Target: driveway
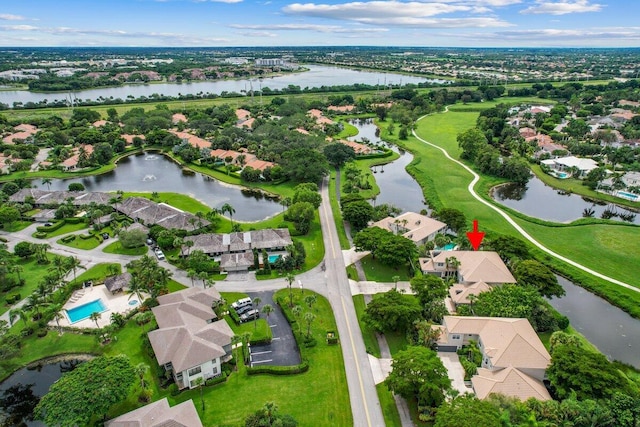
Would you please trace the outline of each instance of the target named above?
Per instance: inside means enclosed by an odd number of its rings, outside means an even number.
[[[266,292],[253,292],[248,294],[252,299],[259,297],[261,300],[260,309],[266,304],[270,304],[275,310],[269,315],[268,322],[272,332],[272,343],[265,345],[257,345],[251,347],[251,366],[269,365],[284,366],[296,365],[301,363],[300,354],[290,326],[280,308],[273,300],[273,292],[264,291]],[[267,320],[265,315],[261,314],[262,319]]]
[[[451,384],[452,388],[458,391],[462,394],[467,393],[473,393],[473,389],[471,387],[467,387],[464,382],[464,370],[459,360],[459,355],[455,352],[438,352],[437,354],[448,372],[448,376],[451,380]]]

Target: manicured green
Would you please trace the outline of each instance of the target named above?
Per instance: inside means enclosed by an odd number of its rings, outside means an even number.
[[[263,342],[272,338],[272,332],[263,314],[261,319],[260,317],[256,322],[252,321],[238,325],[229,317],[227,317],[227,321],[236,335],[241,335],[247,332],[251,334],[250,342]],[[260,309],[263,305],[261,303]]]
[[[47,238],[59,236],[66,234],[71,233],[89,228],[87,224],[83,222],[79,222],[81,223],[73,224],[67,223],[58,229],[47,233]]]
[[[97,237],[87,238],[89,239],[84,239],[80,238],[80,235],[76,235],[75,239],[69,242],[64,242],[63,239],[59,239],[56,243],[67,246],[77,249],[84,250],[90,250],[95,248],[101,244]]]
[[[380,350],[375,331],[365,324],[362,320],[366,306],[364,299],[364,295],[360,294],[352,296],[358,321],[365,346],[367,352],[375,357],[380,358],[381,356]]]
[[[349,249],[350,245],[345,229],[343,221],[342,214],[339,203],[336,196],[336,171],[332,170],[330,173],[329,190],[329,195],[330,203],[333,214],[340,243],[341,249]]]
[[[188,287],[172,279],[170,279],[168,283],[168,289],[170,293],[179,291],[187,288]]]
[[[401,426],[401,421],[399,413],[394,399],[393,394],[387,387],[384,383],[376,384],[376,388],[381,408],[385,421],[385,425],[390,427]]]
[[[14,232],[22,230],[32,224],[34,223],[30,221],[16,221],[10,224],[3,224],[2,229],[7,232]]]
[[[120,241],[116,241],[103,248],[103,252],[107,253],[116,254],[126,255],[139,256],[146,254],[150,251],[148,246],[142,246],[134,248],[126,248],[122,247]]]
[[[118,263],[101,263],[81,273],[79,272],[83,270],[78,270],[78,273],[76,281],[79,283],[89,280],[98,280],[103,279],[109,275],[109,266],[114,265],[118,267],[119,271],[122,271],[122,266]]]
[[[318,210],[314,215],[314,219],[311,224],[309,232],[303,236],[297,236],[293,237],[294,240],[301,241],[304,246],[306,253],[306,259],[302,271],[306,271],[318,265],[325,256],[325,251]]]
[[[406,281],[410,279],[408,266],[395,267],[383,264],[376,259],[372,258],[371,253],[362,258],[361,263],[366,275],[367,280],[378,282],[393,282],[393,276],[399,276],[401,281]]]

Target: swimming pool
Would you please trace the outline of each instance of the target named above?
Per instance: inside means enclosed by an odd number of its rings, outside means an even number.
[[[79,306],[66,310],[68,316],[71,323],[75,323],[79,321],[84,320],[90,317],[92,313],[96,312],[101,313],[107,310],[106,306],[104,304],[101,299],[98,299]]]
[[[619,191],[617,192],[618,196],[634,201],[638,201],[640,198],[640,196],[639,196],[635,194],[622,191]]]
[[[268,257],[269,263],[273,263],[277,261],[281,256],[282,255],[269,255]]]
[[[568,174],[564,172],[557,172],[557,174],[556,174],[558,178],[562,179],[566,179],[568,176]]]
[[[455,249],[457,245],[454,243],[447,243],[443,248],[444,250],[449,251],[453,250]]]

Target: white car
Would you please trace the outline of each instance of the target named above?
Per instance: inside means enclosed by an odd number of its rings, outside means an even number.
[[[162,250],[158,248],[154,250],[155,254],[159,261],[160,260],[164,260],[165,258],[165,256]]]

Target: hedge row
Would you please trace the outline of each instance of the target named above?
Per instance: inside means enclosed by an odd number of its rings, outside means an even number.
[[[71,241],[75,240],[76,236],[77,235],[71,234],[61,239],[61,242],[64,243],[70,243]]]
[[[307,372],[309,368],[309,365],[307,361],[303,361],[300,365],[286,366],[266,366],[250,367],[246,367],[247,373],[249,375],[265,374],[278,375],[293,375],[301,373]]]
[[[7,304],[13,304],[21,300],[21,296],[18,292],[17,294],[13,294],[6,297],[6,300]]]
[[[35,229],[39,232],[46,232],[44,233],[55,231],[59,229],[64,225],[65,225],[65,221],[64,220],[53,223],[51,226],[39,226]]]
[[[227,376],[226,372],[223,371],[221,375],[220,376],[208,379],[205,383],[205,386],[211,386],[219,384],[227,381]]]

